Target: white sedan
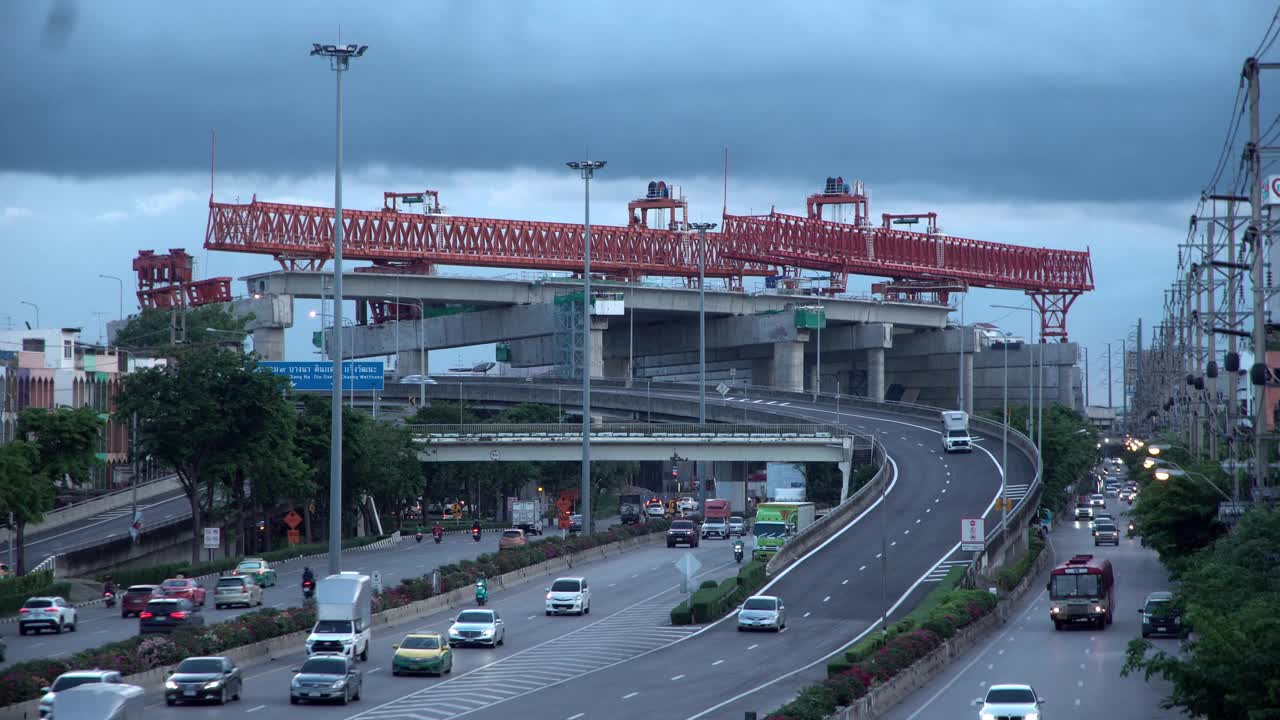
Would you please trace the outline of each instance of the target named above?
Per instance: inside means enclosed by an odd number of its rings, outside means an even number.
[[[502,645],[505,639],[505,629],[501,618],[497,611],[485,609],[467,609],[459,614],[448,631],[448,642],[451,647],[470,645],[480,645],[494,647]]]
[[[985,697],[975,699],[974,704],[980,706],[979,720],[994,720],[994,718],[1021,718],[1025,720],[1041,720],[1039,706],[1046,701],[1039,697],[1030,685],[1016,684],[998,684],[990,687]]]

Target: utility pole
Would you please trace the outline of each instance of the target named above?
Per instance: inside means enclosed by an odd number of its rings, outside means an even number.
[[[706,349],[705,304],[705,278],[706,232],[716,227],[716,223],[702,222],[704,223],[691,223],[690,227],[698,232],[699,238],[698,264],[699,268],[699,405],[698,421],[700,428],[706,423]],[[698,498],[700,511],[704,508],[706,497],[706,479],[703,472],[705,466],[700,462],[695,464],[698,487]]]
[[[1108,407],[1113,409],[1112,386],[1113,388],[1112,367],[1111,342],[1107,342],[1107,372],[1108,386],[1107,391]]]
[[[1249,198],[1251,207],[1251,217],[1245,240],[1253,252],[1251,269],[1253,289],[1253,349],[1254,363],[1250,372],[1254,390],[1254,483],[1257,488],[1265,487],[1268,460],[1263,439],[1266,430],[1265,383],[1270,373],[1266,364],[1266,333],[1264,311],[1265,300],[1263,271],[1266,258],[1265,240],[1262,230],[1261,201],[1261,161],[1259,145],[1259,82],[1260,66],[1256,57],[1245,60],[1243,73],[1247,82],[1250,140],[1244,151],[1244,158],[1248,165]]]
[[[1084,346],[1084,398],[1086,410],[1089,406],[1089,360],[1088,347]]]

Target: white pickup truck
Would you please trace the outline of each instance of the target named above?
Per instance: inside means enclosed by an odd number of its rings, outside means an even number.
[[[972,452],[972,439],[969,432],[969,415],[963,411],[941,411],[942,427],[942,443],[945,453],[958,452]]]
[[[371,640],[372,582],[370,577],[356,572],[342,572],[319,580],[316,592],[317,621],[305,643],[305,649],[308,656],[320,652],[336,652],[355,658],[367,661]]]

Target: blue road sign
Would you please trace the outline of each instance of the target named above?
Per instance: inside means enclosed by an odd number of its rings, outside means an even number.
[[[332,390],[333,365],[332,361],[270,361],[258,363],[261,367],[275,373],[288,376],[295,390]],[[343,361],[343,390],[384,390],[384,363],[380,361]]]

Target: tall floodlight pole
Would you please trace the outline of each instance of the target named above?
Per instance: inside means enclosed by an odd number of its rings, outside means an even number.
[[[580,494],[584,533],[593,532],[590,497],[590,435],[591,411],[590,390],[591,368],[591,311],[592,307],[590,261],[591,228],[590,223],[590,183],[595,170],[603,168],[607,161],[569,161],[566,166],[579,171],[584,182],[583,298],[582,381],[582,449]]]
[[[1007,491],[1007,461],[1009,418],[1008,397],[1008,356],[1009,344],[1007,337],[1003,345],[1003,411],[1002,432],[1003,436],[1002,445],[1001,474],[1001,502],[1002,512],[1000,529],[1002,538],[1006,525],[1009,506]]]
[[[343,367],[342,319],[343,307],[342,245],[344,233],[342,195],[343,159],[343,73],[349,69],[349,60],[354,57],[361,57],[368,48],[364,45],[349,44],[344,46],[313,44],[310,55],[328,57],[336,78],[336,147],[335,170],[335,216],[333,229],[334,249],[333,326],[334,346],[330,354],[333,365],[331,412],[328,565],[330,575],[341,571],[342,463],[342,391]]]
[[[698,232],[699,238],[698,264],[699,268],[699,410],[698,421],[700,426],[705,425],[706,415],[706,348],[705,325],[705,276],[706,232],[711,229],[715,228],[717,223],[690,223],[690,227]],[[706,480],[700,471],[697,475],[699,508],[703,508],[705,501],[705,486]]]

